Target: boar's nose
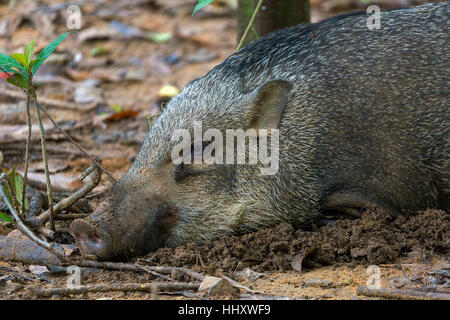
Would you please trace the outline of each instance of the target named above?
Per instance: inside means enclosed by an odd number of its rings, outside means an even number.
[[[110,252],[112,245],[112,239],[108,232],[102,228],[101,229],[86,221],[81,219],[77,219],[71,223],[69,230],[72,235],[76,240],[79,247],[82,252],[86,254],[91,254],[96,256],[101,259],[105,259],[110,256]]]

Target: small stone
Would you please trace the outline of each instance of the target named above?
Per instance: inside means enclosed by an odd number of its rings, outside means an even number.
[[[410,279],[406,277],[393,277],[392,279],[391,277],[391,282],[392,286],[396,287],[397,288],[401,288],[411,283]]]
[[[28,237],[23,234],[22,232],[17,229],[16,229],[12,231],[6,236],[9,238],[19,240],[28,240]]]
[[[332,281],[327,280],[319,278],[313,277],[314,278],[310,278],[305,282],[305,286],[322,287],[329,287],[332,283]]]
[[[49,271],[47,267],[45,266],[34,265],[30,265],[28,268],[30,272],[38,276],[42,276],[49,273]]]
[[[252,282],[254,282],[261,277],[265,276],[267,274],[256,272],[254,271],[249,268],[245,268],[244,270],[237,272],[235,272],[236,276],[243,278],[245,278]]]
[[[208,296],[237,296],[240,292],[238,288],[234,287],[227,281],[221,278],[209,276],[204,279],[200,285],[198,290],[200,294]]]

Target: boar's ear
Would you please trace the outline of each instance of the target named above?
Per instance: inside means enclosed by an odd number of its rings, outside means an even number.
[[[250,119],[249,128],[257,129],[276,129],[278,126],[282,115],[288,100],[289,92],[293,85],[289,81],[279,80],[274,80],[265,83],[250,94]]]

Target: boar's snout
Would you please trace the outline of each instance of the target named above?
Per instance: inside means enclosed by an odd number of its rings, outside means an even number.
[[[112,250],[112,241],[111,237],[107,231],[97,228],[92,224],[85,220],[77,219],[70,226],[70,232],[74,237],[77,241],[78,246],[83,253],[90,254],[94,255],[101,259],[108,259]]]
[[[152,194],[148,195],[144,192],[122,192],[120,196],[113,196],[102,203],[92,215],[85,219],[78,219],[72,222],[69,231],[76,240],[82,253],[94,255],[103,260],[126,260],[135,256],[143,255],[164,245],[169,233],[177,220],[177,208],[169,204],[159,195]]]

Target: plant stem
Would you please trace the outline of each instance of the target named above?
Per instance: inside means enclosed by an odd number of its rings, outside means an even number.
[[[241,48],[248,33],[252,26],[256,16],[262,4],[263,0],[259,0],[259,1],[255,9],[247,27],[239,42],[238,47],[237,45],[236,51],[239,51]]]
[[[21,214],[22,218],[25,216],[26,206],[25,207],[26,195],[26,187],[28,182],[28,178],[27,176],[28,172],[29,158],[30,146],[32,127],[30,112],[30,97],[31,96],[27,95],[26,109],[27,113],[27,118],[28,132],[26,144],[25,157],[25,162],[24,179],[22,197],[22,210]]]
[[[41,118],[40,113],[40,109],[38,104],[34,103],[36,111],[40,132],[42,152],[43,159],[46,178],[48,203],[50,212],[50,217],[49,221],[51,230],[55,232],[54,220],[53,203],[53,199],[52,190],[49,171],[48,164],[46,148],[46,143],[44,129]],[[35,92],[30,88],[29,95],[30,96],[34,97],[34,102],[36,102],[35,96]],[[30,83],[29,87],[32,88],[32,84]]]

